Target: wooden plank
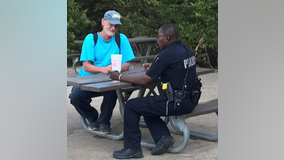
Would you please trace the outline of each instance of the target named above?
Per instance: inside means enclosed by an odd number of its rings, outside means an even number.
[[[153,37],[136,37],[134,38],[130,38],[128,39],[130,43],[141,43],[152,42],[152,43],[157,41],[157,39]]]
[[[128,38],[128,40],[132,42],[138,40],[146,38],[150,38],[147,36],[140,36],[142,37],[138,37]]]
[[[71,54],[67,55],[67,59],[68,58],[80,57],[81,54]]]
[[[96,83],[101,82],[112,81],[109,77],[108,75],[104,74],[96,74],[94,75],[78,77],[75,77],[67,78],[67,85],[75,86],[76,87],[80,87],[82,85]],[[145,73],[144,69],[141,67],[142,68],[137,68],[123,72],[121,73],[124,75],[141,75]]]
[[[122,82],[113,80],[113,81],[99,83],[83,85],[80,87],[82,90],[86,90],[91,91],[100,92],[112,90],[124,88],[126,88],[130,89],[130,88],[135,85],[133,85],[129,83]],[[136,87],[133,87],[133,89],[136,89]]]
[[[196,68],[196,71],[197,75],[207,74],[210,73],[214,73],[214,69],[202,68]]]
[[[213,99],[215,100],[206,101],[208,102],[198,104],[192,112],[187,114],[181,116],[185,116],[185,118],[187,118],[201,115],[206,114],[217,112],[218,112],[218,99]]]
[[[104,91],[113,90],[121,88],[125,88],[128,87],[133,86],[132,84],[128,83],[130,85],[126,85],[125,82],[116,83],[112,83],[116,81],[108,80],[109,79],[107,76],[108,75],[102,74],[106,76],[107,77],[104,79],[102,78],[97,80],[93,77],[89,76],[87,80],[78,81],[74,82],[74,84],[75,85],[78,87],[79,87],[84,90],[94,91],[99,92]],[[124,75],[133,76],[137,76],[142,75],[146,73],[142,67],[140,68],[138,68],[122,73]],[[197,73],[200,75],[208,73],[213,73],[214,71],[213,69],[199,68],[197,68]],[[69,84],[73,84],[73,83],[66,83]],[[75,79],[77,78],[79,77],[75,77]],[[158,79],[157,81],[159,81]]]
[[[134,61],[138,61],[146,59],[153,59],[157,56],[155,55],[151,55],[147,56],[143,56],[135,57],[135,58],[131,60],[131,62]]]
[[[97,74],[95,75],[86,76],[78,77],[71,77],[67,79],[67,85],[75,86],[76,87],[80,87],[81,85],[93,83],[103,82],[108,81],[112,81],[112,79],[111,79],[105,74]]]
[[[83,43],[84,40],[75,40],[74,43],[79,44]]]
[[[113,81],[107,76],[109,75],[103,74],[96,74],[94,75],[78,77],[75,77],[67,78],[67,85],[76,86],[74,87],[79,87],[83,85],[102,82]],[[142,75],[147,72],[143,70],[145,69],[141,67],[142,68],[137,68],[127,71],[121,73],[124,75],[135,76]],[[206,74],[209,73],[213,73],[214,71],[213,69],[199,68],[196,69],[198,75]]]
[[[141,37],[128,38],[129,42],[132,43],[142,43],[151,42],[155,42],[158,40],[154,37],[141,36]],[[74,43],[79,44],[83,43],[84,40],[75,40]]]

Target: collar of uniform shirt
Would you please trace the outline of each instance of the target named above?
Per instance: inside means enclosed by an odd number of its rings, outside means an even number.
[[[167,47],[167,48],[173,46],[178,45],[182,45],[181,40],[178,40],[174,41],[170,43],[169,44]]]

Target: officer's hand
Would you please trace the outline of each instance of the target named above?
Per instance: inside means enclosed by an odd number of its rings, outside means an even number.
[[[109,70],[110,72],[112,69],[112,67],[113,66],[109,65],[105,67],[104,66],[102,73],[107,74]]]
[[[147,63],[143,64],[143,67],[145,71],[146,71],[150,68],[151,64],[152,63]]]
[[[118,80],[118,78],[120,74],[118,71],[108,71],[107,75],[109,75],[109,77],[113,80]]]

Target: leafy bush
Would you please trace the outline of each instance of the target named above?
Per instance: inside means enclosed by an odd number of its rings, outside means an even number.
[[[79,44],[75,44],[74,41],[76,39],[84,39],[85,35],[92,26],[96,25],[96,22],[90,20],[86,15],[87,9],[85,9],[83,10],[81,6],[77,4],[74,0],[68,0],[67,3],[67,54],[72,54],[78,52],[81,45]]]
[[[123,25],[119,27],[119,32],[124,33],[128,38],[140,36],[146,36],[155,37],[157,36],[157,32],[160,26],[166,23],[173,23],[180,29],[180,40],[185,44],[191,47],[195,52],[198,65],[202,67],[211,67],[218,68],[218,62],[218,4],[218,0],[115,0],[117,1],[109,0],[76,0],[76,3],[72,0],[68,0],[68,3],[72,2],[69,6],[74,8],[68,10],[68,22],[69,26],[68,31],[68,49],[74,50],[72,40],[77,39],[83,39],[87,33],[99,31],[101,30],[101,25],[95,25],[100,24],[105,12],[111,9],[118,11],[122,16],[121,20]],[[151,52],[152,54],[156,54],[160,51],[156,45]]]

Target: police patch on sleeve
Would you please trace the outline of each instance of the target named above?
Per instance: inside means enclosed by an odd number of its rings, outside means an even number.
[[[184,65],[185,69],[188,67],[194,66],[196,63],[196,61],[194,56],[191,57],[186,59],[184,59]]]

